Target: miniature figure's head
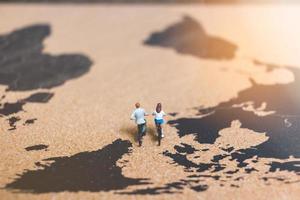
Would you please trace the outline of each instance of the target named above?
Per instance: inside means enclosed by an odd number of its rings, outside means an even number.
[[[160,103],[158,103],[156,107],[156,112],[159,113],[161,112],[162,108],[162,104]]]
[[[140,108],[140,103],[137,102],[135,105],[136,108]]]

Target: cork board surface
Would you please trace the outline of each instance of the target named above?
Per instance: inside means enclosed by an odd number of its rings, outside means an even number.
[[[70,5],[0,4],[0,88],[1,92],[0,147],[0,199],[221,199],[297,199],[299,195],[300,150],[298,91],[300,75],[299,46],[300,31],[298,24],[300,6],[292,5],[254,5],[232,6],[174,5],[170,6],[150,5]],[[147,117],[148,130],[141,147],[137,147],[135,123],[128,119],[137,100],[148,113],[154,111],[156,103],[161,102],[167,114],[167,122],[163,127],[165,135],[161,146],[157,146],[156,132],[152,116]]]

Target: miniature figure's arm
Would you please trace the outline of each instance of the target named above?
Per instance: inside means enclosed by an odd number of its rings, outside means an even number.
[[[133,120],[135,120],[135,113],[134,111],[131,115],[130,119]]]

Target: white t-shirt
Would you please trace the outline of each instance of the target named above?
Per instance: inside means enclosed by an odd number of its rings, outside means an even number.
[[[131,119],[134,120],[135,120],[136,124],[143,124],[147,121],[145,121],[145,117],[147,114],[144,109],[140,108],[138,108],[134,110],[131,116]]]
[[[164,111],[162,109],[161,112],[158,113],[155,111],[151,114],[155,116],[153,117],[158,120],[163,119],[164,116],[166,115]]]

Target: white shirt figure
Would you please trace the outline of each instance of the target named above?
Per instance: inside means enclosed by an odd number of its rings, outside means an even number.
[[[146,123],[145,117],[147,114],[143,108],[138,108],[134,110],[131,116],[131,118],[133,121],[134,119],[137,125],[138,123],[138,125]]]
[[[162,109],[159,113],[156,111],[155,111],[151,114],[153,115],[155,120],[155,125],[157,122],[161,125],[163,122],[164,124],[164,120],[163,117],[167,115],[165,113]],[[164,137],[163,130],[161,130],[162,135],[161,136],[163,139]]]
[[[160,120],[164,118],[163,117],[167,115],[165,113],[162,109],[161,112],[157,113],[155,110],[152,114],[156,120]]]

